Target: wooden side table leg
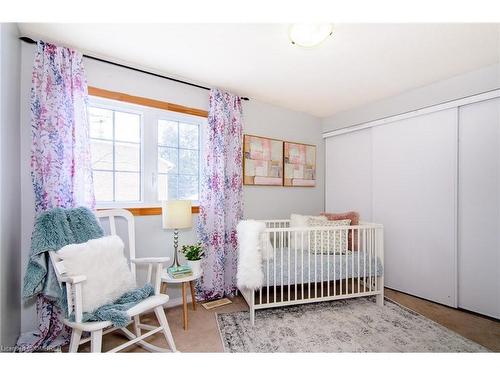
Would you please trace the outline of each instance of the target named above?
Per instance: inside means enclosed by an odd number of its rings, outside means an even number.
[[[187,299],[186,292],[187,286],[187,282],[182,282],[182,288],[183,308],[183,316],[184,326],[184,330],[187,330],[188,328],[188,322]]]
[[[192,304],[193,310],[197,311],[196,310],[196,305],[195,290],[194,281],[190,281],[189,284],[190,284],[191,296],[192,300]]]

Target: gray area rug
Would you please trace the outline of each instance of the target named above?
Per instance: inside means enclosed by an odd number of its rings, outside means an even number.
[[[376,306],[374,297],[369,297],[284,307],[271,309],[257,310],[254,327],[250,325],[249,312],[218,313],[216,316],[225,352],[485,352],[487,349],[459,335],[415,312],[387,299],[383,307]]]

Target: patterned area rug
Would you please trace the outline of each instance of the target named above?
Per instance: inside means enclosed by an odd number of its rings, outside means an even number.
[[[271,309],[257,310],[254,328],[250,324],[248,311],[217,314],[217,320],[224,347],[226,352],[485,352],[487,349],[408,309],[386,298],[384,307],[378,307],[372,297],[283,307]]]

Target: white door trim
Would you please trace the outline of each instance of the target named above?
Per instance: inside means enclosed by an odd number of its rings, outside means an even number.
[[[425,107],[415,110],[363,123],[327,132],[323,134],[323,138],[327,138],[335,136],[378,126],[422,115],[462,106],[469,104],[500,97],[500,89],[496,89],[490,91],[461,98],[438,104]]]

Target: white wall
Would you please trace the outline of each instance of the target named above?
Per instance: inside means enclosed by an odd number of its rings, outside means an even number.
[[[323,132],[326,132],[351,126],[411,111],[421,108],[500,88],[500,64],[489,66],[444,80],[412,90],[408,91],[392,97],[363,105],[353,109],[341,112],[326,118],[322,119]]]
[[[21,262],[20,235],[20,205],[21,199],[19,191],[20,180],[19,159],[19,145],[20,141],[19,122],[19,111],[20,43],[18,39],[18,30],[16,24],[0,24],[0,157],[0,313],[0,343],[6,350],[15,344],[20,331],[20,287],[19,270]]]
[[[297,212],[315,214],[324,209],[324,151],[320,120],[312,116],[268,105],[254,100],[243,103],[244,119],[244,132],[287,140],[314,144],[318,146],[317,162],[318,178],[316,188],[254,187],[244,186],[244,213],[246,218],[286,218],[293,212]],[[110,90],[167,101],[187,106],[208,110],[208,91],[188,86],[88,59],[84,59],[89,85]],[[30,235],[33,223],[33,198],[29,168],[30,147],[29,110],[29,93],[31,81],[31,69],[34,49],[32,45],[22,44],[21,105],[21,137],[22,181],[22,270],[23,274],[28,255],[30,243]],[[172,233],[161,230],[161,218],[157,216],[136,216],[137,256],[154,255],[172,256]],[[32,304],[23,304],[22,315],[22,331],[34,329],[36,318]],[[187,231],[180,234],[180,244],[195,242],[195,231]],[[172,287],[169,294],[174,301],[180,297],[180,292]]]

